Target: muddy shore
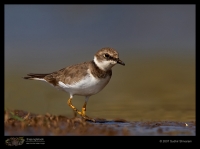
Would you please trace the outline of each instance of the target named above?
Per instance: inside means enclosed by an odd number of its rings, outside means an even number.
[[[78,117],[74,118],[69,118],[61,115],[57,116],[49,114],[41,115],[35,114],[20,110],[16,110],[12,111],[5,111],[4,114],[5,117],[4,122],[4,135],[7,136],[86,136],[84,135],[95,136],[196,136],[196,122],[194,121],[185,122],[171,121],[127,121],[123,119],[108,120],[104,119],[96,119],[96,123],[91,122],[83,120],[83,119]]]

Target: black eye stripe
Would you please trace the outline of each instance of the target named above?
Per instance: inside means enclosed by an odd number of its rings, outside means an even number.
[[[104,57],[111,60],[118,61],[118,58],[115,58],[106,53],[105,55],[104,53]]]
[[[108,58],[109,56],[110,58],[110,55],[106,53],[104,56]]]

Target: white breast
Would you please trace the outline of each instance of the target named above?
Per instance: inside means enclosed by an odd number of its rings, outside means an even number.
[[[109,81],[110,80],[110,76],[108,76],[105,78],[100,79],[96,78],[90,73],[88,73],[88,75],[84,77],[81,81],[77,82],[76,82],[73,84],[64,84],[63,82],[59,81],[59,87],[66,91],[67,92],[71,95],[80,95],[89,96],[97,93],[102,90]]]

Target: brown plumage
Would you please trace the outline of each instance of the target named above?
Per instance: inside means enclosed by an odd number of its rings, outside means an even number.
[[[68,104],[73,110],[84,118],[88,120],[95,121],[94,119],[89,118],[86,114],[86,105],[88,100],[90,96],[95,94],[102,90],[108,83],[109,82],[112,75],[112,67],[117,64],[126,65],[119,59],[118,54],[119,53],[115,50],[111,48],[102,48],[101,50],[97,51],[92,61],[82,63],[73,65],[67,67],[51,73],[42,74],[32,73],[27,74],[27,75],[24,79],[45,81],[51,84],[57,88],[61,89],[69,93],[70,97],[68,100]],[[82,111],[80,111],[73,106],[71,102],[72,99],[74,95],[78,95],[85,96],[85,102],[82,108]]]
[[[25,79],[34,80],[38,78],[40,79],[44,79],[48,82],[54,85],[55,86],[57,86],[59,81],[63,82],[65,84],[72,84],[72,83],[80,81],[86,74],[87,76],[88,71],[86,70],[90,69],[94,77],[99,78],[104,78],[109,75],[111,78],[112,74],[112,70],[104,71],[98,68],[94,62],[95,61],[91,61],[89,62],[85,62],[83,63],[70,66],[51,73],[44,74],[30,73],[26,75],[29,75],[23,78]]]

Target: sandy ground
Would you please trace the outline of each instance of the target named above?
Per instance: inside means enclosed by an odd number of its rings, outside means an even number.
[[[194,121],[185,122],[173,121],[127,121],[123,119],[108,120],[104,119],[96,119],[96,123],[87,121],[83,119],[78,117],[74,118],[68,118],[62,115],[57,116],[49,114],[41,115],[30,113],[20,110],[8,111],[8,110],[4,112],[5,117],[4,122],[4,135],[7,136],[86,136],[84,135],[91,136],[150,136],[196,136],[196,122]]]

